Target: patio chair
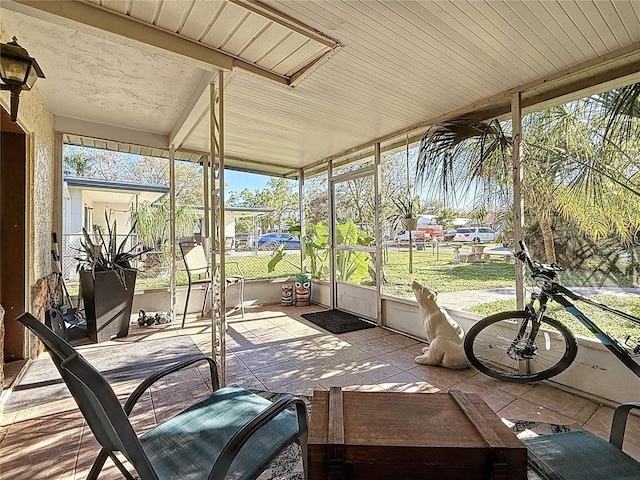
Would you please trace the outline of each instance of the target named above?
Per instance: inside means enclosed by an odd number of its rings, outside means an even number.
[[[528,450],[530,464],[542,478],[550,480],[627,480],[636,480],[640,478],[640,463],[622,451],[625,430],[628,416],[632,409],[640,409],[640,403],[625,403],[616,408],[613,418],[609,442],[583,430],[579,430],[562,433],[536,436],[522,439]]]
[[[182,327],[184,327],[186,318],[191,289],[192,285],[202,284],[206,286],[201,313],[203,316],[205,311],[207,295],[212,287],[212,279],[209,273],[209,264],[203,246],[197,242],[189,241],[185,241],[179,243],[188,277],[188,288],[186,297],[182,323]],[[239,288],[239,303],[235,308],[240,308],[242,318],[244,318],[244,275],[241,269],[239,262],[231,261],[226,261],[225,265],[235,267],[235,273],[226,274],[226,281],[227,287],[231,285],[238,284]],[[213,287],[214,295],[216,295],[219,277],[219,265],[216,270]],[[214,308],[218,308],[219,303],[217,297],[214,297]],[[218,311],[218,315],[222,314]]]
[[[225,253],[229,255],[232,251],[236,250],[236,245],[235,238],[233,237],[225,237]]]
[[[96,438],[102,447],[87,478],[93,480],[97,478],[107,458],[111,458],[124,477],[129,480],[136,478],[114,453],[121,452],[140,480],[179,479],[198,479],[222,480],[228,476],[240,479],[255,479],[277,455],[294,442],[300,442],[305,463],[307,450],[307,410],[303,399],[289,395],[273,403],[236,385],[219,388],[216,364],[211,358],[202,355],[154,373],[140,384],[129,397],[123,407],[106,379],[70,345],[28,312],[17,319],[36,335],[50,351],[51,357]],[[169,374],[205,362],[209,365],[213,394],[140,436],[135,432],[128,417],[137,401],[153,383]],[[289,410],[294,405],[296,412]],[[306,462],[303,466],[306,476]]]
[[[241,317],[244,318],[244,281],[245,283],[244,275],[239,262],[235,261],[225,261],[225,265],[226,269],[225,274],[227,286],[238,284],[239,288],[239,303],[234,307],[235,309],[240,308],[241,310]],[[233,273],[231,267],[234,267]]]
[[[212,281],[209,269],[209,263],[202,245],[193,241],[184,241],[179,243],[180,248],[187,273],[188,279],[188,285],[182,322],[182,327],[184,327],[188,308],[189,301],[192,285],[206,285],[203,303],[200,315],[204,315],[206,304],[206,298],[212,286]]]

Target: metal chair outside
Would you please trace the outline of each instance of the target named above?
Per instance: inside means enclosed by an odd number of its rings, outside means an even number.
[[[209,270],[209,263],[202,245],[193,241],[180,242],[180,247],[188,277],[188,286],[182,322],[182,328],[185,324],[188,306],[192,285],[206,285],[206,288],[201,311],[201,316],[205,313],[207,295],[212,288],[212,281],[213,279],[214,303],[214,309],[220,308],[217,296],[217,287],[220,276],[220,270],[218,265],[215,276],[212,280]],[[244,275],[238,261],[225,261],[225,265],[229,267],[233,266],[235,270],[231,273],[226,273],[226,286],[238,284],[239,288],[239,303],[233,308],[240,308],[242,318],[244,318]]]
[[[204,315],[207,296],[212,286],[212,281],[209,269],[209,263],[202,245],[194,241],[184,241],[179,243],[180,248],[187,273],[188,279],[188,285],[182,322],[182,327],[184,327],[188,308],[189,301],[192,285],[206,285],[204,297],[201,311],[201,315]]]
[[[225,265],[226,269],[225,274],[227,286],[238,284],[239,286],[239,304],[233,308],[241,308],[241,317],[244,318],[244,286],[245,280],[244,275],[239,262],[235,261],[225,261]],[[229,273],[232,271],[231,266],[235,267],[234,268],[232,273]]]

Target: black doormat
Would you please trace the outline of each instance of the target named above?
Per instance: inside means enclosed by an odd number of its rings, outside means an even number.
[[[334,334],[340,334],[375,327],[376,325],[357,316],[334,309],[330,310],[303,314],[301,316],[312,323]]]

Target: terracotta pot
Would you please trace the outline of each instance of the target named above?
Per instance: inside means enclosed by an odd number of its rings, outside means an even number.
[[[84,305],[88,337],[96,342],[102,342],[118,337],[125,337],[128,333],[137,271],[133,270],[125,270],[125,279],[126,289],[124,288],[115,272],[109,271],[95,272],[95,280],[91,271],[80,271],[80,286]]]
[[[404,230],[407,231],[412,231],[416,229],[417,227],[417,221],[419,221],[415,218],[404,218],[402,219],[401,220],[401,224]]]

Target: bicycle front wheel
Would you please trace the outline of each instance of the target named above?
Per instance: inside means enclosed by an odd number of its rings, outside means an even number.
[[[556,375],[566,369],[575,359],[577,352],[577,343],[572,333],[561,323],[550,317],[543,317],[535,338],[530,338],[534,320],[526,311],[512,311],[499,313],[482,319],[470,328],[465,337],[464,344],[465,353],[471,364],[484,374],[501,380],[522,383],[544,380]]]

